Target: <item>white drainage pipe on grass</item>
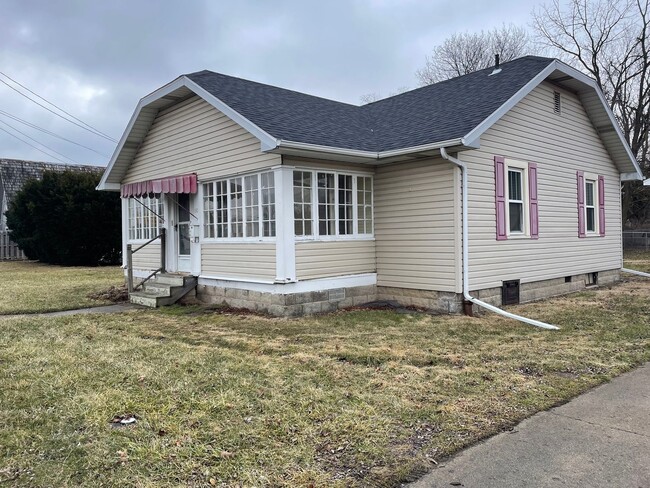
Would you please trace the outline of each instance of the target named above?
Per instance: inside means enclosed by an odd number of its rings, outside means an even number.
[[[633,270],[625,268],[622,268],[621,271],[627,273],[636,275],[648,278],[650,278],[650,273],[640,272],[642,271]]]
[[[462,264],[463,290],[463,295],[466,300],[470,302],[500,315],[537,327],[550,330],[559,330],[557,326],[514,314],[511,313],[473,297],[469,293],[469,287],[468,276],[469,272],[468,255],[468,195],[467,168],[464,162],[448,154],[444,147],[440,147],[440,153],[443,158],[460,168],[461,172],[462,188]]]

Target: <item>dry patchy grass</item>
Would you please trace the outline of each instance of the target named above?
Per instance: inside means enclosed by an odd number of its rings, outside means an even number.
[[[119,285],[124,282],[123,271],[118,267],[65,267],[42,264],[36,262],[14,261],[12,262],[0,262],[0,315],[24,313],[38,313],[61,310],[67,310],[110,303],[108,300],[95,300],[87,297],[88,293],[98,292],[114,285]]]
[[[431,463],[485,437],[508,428],[529,415],[562,402],[650,358],[650,283],[633,279],[610,289],[598,289],[552,300],[509,308],[516,312],[560,325],[561,331],[543,331],[492,315],[481,318],[445,317],[377,311],[354,311],[301,319],[278,319],[211,312],[191,307],[100,316],[4,319],[0,323],[0,479],[10,486],[377,486],[394,486],[424,471]],[[108,424],[115,415],[137,414],[137,424],[115,429]]]
[[[650,251],[638,250],[627,250],[624,254],[624,266],[627,268],[650,273]]]

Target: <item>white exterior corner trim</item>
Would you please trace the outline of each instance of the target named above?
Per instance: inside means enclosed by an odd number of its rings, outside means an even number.
[[[366,273],[362,274],[317,279],[301,281],[289,283],[273,283],[254,281],[243,279],[221,277],[203,276],[198,276],[198,284],[206,286],[229,288],[242,289],[264,293],[279,294],[288,294],[330,290],[333,289],[376,285],[377,281],[377,273]]]

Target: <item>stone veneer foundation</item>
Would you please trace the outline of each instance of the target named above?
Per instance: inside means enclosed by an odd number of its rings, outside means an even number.
[[[463,298],[461,294],[423,290],[377,286],[373,285],[308,292],[284,294],[265,293],[246,289],[198,285],[193,294],[185,297],[185,301],[197,300],[203,303],[214,304],[224,304],[234,308],[239,308],[266,313],[276,316],[297,316],[324,313],[372,302],[389,302],[405,306],[413,306],[429,310],[436,313],[458,313],[462,311]],[[586,288],[587,274],[520,284],[520,302],[523,303],[579,291]],[[472,296],[496,306],[501,306],[501,286],[471,292]],[[598,272],[598,285],[611,285],[620,279],[620,270],[612,270]]]

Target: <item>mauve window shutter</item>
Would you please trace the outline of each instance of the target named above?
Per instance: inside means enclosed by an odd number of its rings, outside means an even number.
[[[583,238],[585,237],[585,199],[584,190],[585,192],[584,183],[584,173],[581,171],[577,171],[577,196],[578,218],[578,237]]]
[[[600,236],[605,236],[605,192],[604,177],[599,175],[598,180],[598,195],[599,203],[598,201],[599,215],[599,228]]]
[[[530,225],[530,237],[533,239],[539,239],[538,208],[538,192],[537,185],[538,187],[537,179],[538,181],[537,164],[535,163],[529,163],[528,168],[529,194],[529,203]]]
[[[505,165],[504,158],[500,156],[494,156],[495,168],[495,184],[496,206],[496,240],[507,240],[506,225],[506,210],[505,187]]]

